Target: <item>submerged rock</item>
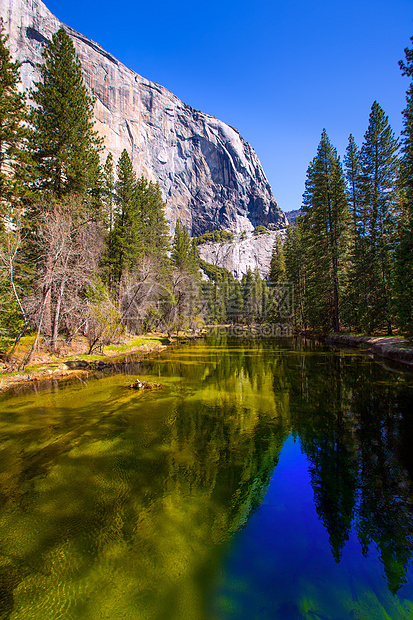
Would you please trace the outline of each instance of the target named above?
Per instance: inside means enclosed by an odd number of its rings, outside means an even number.
[[[128,384],[129,389],[142,390],[146,390],[163,389],[165,386],[162,384],[154,382],[152,383],[150,382],[140,381],[138,377],[134,383]]]

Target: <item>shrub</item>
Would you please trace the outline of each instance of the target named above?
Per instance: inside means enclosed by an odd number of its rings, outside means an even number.
[[[253,232],[254,235],[256,236],[260,234],[268,233],[269,232],[267,228],[265,226],[261,225],[257,226],[256,226]]]
[[[205,243],[219,243],[232,242],[234,238],[234,234],[232,232],[219,230],[214,231],[205,233],[202,235],[196,238],[196,242],[198,246]]]

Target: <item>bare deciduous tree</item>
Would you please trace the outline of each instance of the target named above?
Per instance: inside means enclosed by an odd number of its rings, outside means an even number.
[[[36,287],[28,302],[30,306],[30,319],[37,329],[37,334],[32,350],[23,364],[27,364],[38,344],[39,339],[42,334],[50,338],[51,350],[56,351],[59,332],[63,322],[70,337],[79,326],[74,324],[73,319],[77,314],[78,322],[84,320],[88,304],[85,294],[85,290],[93,274],[97,271],[99,258],[103,245],[101,228],[89,216],[83,198],[73,195],[55,203],[40,217],[36,232],[37,253],[38,257]]]

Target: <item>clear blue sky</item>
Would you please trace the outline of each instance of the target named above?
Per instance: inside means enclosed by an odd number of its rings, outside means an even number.
[[[413,0],[210,0],[207,4],[186,0],[146,2],[95,0],[46,0],[47,7],[61,20],[97,42],[125,64],[145,77],[166,87],[191,106],[219,118],[237,128],[258,154],[280,207],[286,211],[300,207],[308,163],[314,156],[324,127],[340,155],[344,154],[350,132],[361,143],[367,127],[371,105],[376,99],[389,117],[393,129],[399,134],[402,127],[402,112],[408,80],[402,77],[397,63],[413,35]]]

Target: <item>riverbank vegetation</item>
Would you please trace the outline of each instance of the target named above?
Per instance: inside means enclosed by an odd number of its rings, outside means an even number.
[[[309,166],[304,201],[304,214],[288,231],[284,245],[279,239],[274,246],[269,274],[264,280],[257,269],[249,269],[240,282],[225,268],[199,260],[198,245],[209,241],[229,242],[234,236],[226,231],[212,231],[192,240],[185,226],[178,220],[171,240],[159,184],[136,175],[130,155],[125,149],[117,162],[110,154],[103,158],[103,144],[93,126],[94,99],[84,84],[81,65],[70,37],[61,28],[44,48],[39,80],[31,91],[22,95],[18,63],[12,61],[2,27],[0,37],[0,353],[11,359],[23,337],[32,343],[18,367],[25,368],[40,349],[58,356],[80,338],[87,343],[86,353],[92,354],[112,344],[127,344],[135,335],[155,331],[171,336],[180,332],[197,333],[207,323],[284,323],[298,330],[338,331],[344,326],[369,333],[397,328],[402,334],[413,334],[413,85],[408,88],[401,149],[380,106],[374,102],[363,146],[359,149],[351,136],[343,167],[324,130],[316,156]],[[413,52],[407,49],[402,71],[406,76],[413,76]],[[256,227],[255,234],[267,232],[264,227]]]
[[[109,155],[101,166],[102,143],[94,129],[93,114],[94,100],[84,84],[81,66],[70,38],[62,28],[55,34],[43,52],[43,64],[39,65],[40,79],[26,96],[20,92],[19,64],[12,62],[2,27],[0,39],[1,71],[0,113],[0,194],[1,208],[0,239],[0,347],[4,352],[12,345],[16,348],[25,335],[33,333],[32,345],[20,363],[21,369],[26,366],[40,346],[55,354],[68,347],[79,337],[85,339],[90,354],[112,343],[129,342],[131,335],[154,329],[170,334],[181,329],[197,329],[200,317],[195,302],[198,294],[199,282],[196,245],[178,222],[172,248],[159,185],[135,174],[129,154],[124,150],[118,162]]]

